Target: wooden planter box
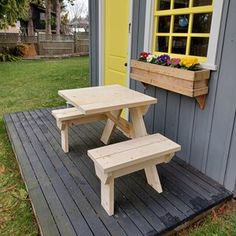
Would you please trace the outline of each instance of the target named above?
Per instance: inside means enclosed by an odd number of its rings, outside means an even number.
[[[150,84],[154,86],[168,90],[177,93],[187,96],[196,98],[197,101],[201,109],[204,109],[206,97],[208,93],[208,81],[210,77],[210,70],[203,69],[198,71],[192,71],[175,68],[148,63],[135,60],[131,60],[131,73],[130,75],[132,79],[140,81],[146,84]]]

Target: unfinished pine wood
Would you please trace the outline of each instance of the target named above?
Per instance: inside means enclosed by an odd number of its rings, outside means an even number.
[[[112,117],[112,116],[115,118],[113,119],[108,118],[108,119],[102,135],[101,140],[104,144],[108,144],[110,140],[112,133],[116,127],[116,122],[114,122],[114,119],[117,120],[118,120],[121,114],[122,110],[118,110],[116,111],[110,112],[109,116]]]
[[[126,108],[135,107],[154,104],[157,102],[157,99],[138,92],[122,86],[118,85],[111,85],[107,86],[103,86],[84,88],[78,89],[62,90],[57,93],[62,97],[67,101],[68,101],[76,107],[85,114],[95,114],[113,111],[116,110],[120,110]]]
[[[64,121],[73,119],[83,117],[84,115],[84,113],[78,109],[73,107],[69,108],[67,108],[54,110],[52,111],[52,115],[59,121]]]
[[[195,97],[198,101],[199,99],[197,97],[208,94],[208,81],[210,77],[210,70],[191,71],[178,69],[176,68],[161,66],[134,60],[131,60],[131,73],[130,75],[132,79],[140,81],[143,83],[148,84],[168,90],[177,93],[187,96],[191,97]],[[199,104],[201,109],[205,107]]]
[[[62,148],[65,153],[69,152],[69,142],[68,138],[69,138],[68,134],[69,130],[69,126],[68,124],[64,124],[62,127],[61,132],[61,144]]]
[[[137,134],[143,136],[141,137],[136,139],[119,143],[119,145],[110,145],[92,150],[88,150],[89,157],[94,161],[96,173],[101,181],[101,204],[109,215],[114,215],[114,178],[115,178],[135,172],[141,169],[145,169],[145,172],[148,184],[154,188],[158,193],[162,193],[162,188],[157,170],[156,165],[164,162],[168,162],[173,157],[175,152],[181,150],[180,146],[167,138],[159,134],[152,135],[143,137],[146,130],[143,128],[143,133]],[[104,155],[104,152],[109,153],[109,155]],[[138,108],[137,112],[141,114],[141,112]],[[134,120],[140,118],[137,115]]]
[[[145,123],[143,117],[143,112],[141,108],[137,107],[138,108],[131,108],[130,111],[131,123],[132,121],[132,127],[133,137],[137,138],[138,137],[146,136],[147,134]]]
[[[196,97],[196,101],[197,101],[199,105],[202,110],[205,108],[206,100],[206,95],[201,95]]]
[[[142,137],[147,135],[147,133],[145,125],[143,118],[143,113],[145,113],[147,109],[143,108],[134,108],[130,109],[130,113],[132,122],[133,133],[133,137],[138,138],[138,137]],[[156,164],[159,164],[157,163],[152,164],[154,165],[150,165],[144,166],[144,168],[148,184],[150,184],[154,189],[160,193],[161,191],[162,193],[162,188],[160,184],[159,177],[158,173],[156,169]]]
[[[100,183],[94,172],[93,162],[86,155],[87,150],[101,146],[100,135],[105,125],[101,122],[94,123],[78,126],[72,126],[69,133],[71,152],[66,154],[62,151],[60,141],[61,137],[54,118],[51,114],[51,109],[41,109],[28,112],[16,113],[4,116],[4,120],[11,143],[25,183],[29,193],[29,198],[39,225],[41,236],[58,235],[90,235],[89,228],[93,235],[162,235],[190,220],[218,204],[232,197],[231,193],[208,177],[178,159],[173,159],[167,164],[158,164],[158,170],[164,191],[160,195],[148,185],[143,170],[115,180],[115,215],[109,217],[100,203]],[[127,139],[117,129],[112,138],[112,142],[117,144]]]
[[[106,115],[104,114],[100,114],[86,115],[82,112],[76,108],[72,107],[74,108],[67,108],[55,110],[52,111],[52,115],[55,117],[58,128],[61,130],[61,144],[62,148],[65,153],[69,152],[69,142],[68,138],[69,126],[81,124],[94,122],[99,120],[103,120],[107,119]]]
[[[133,139],[128,141],[95,149],[89,150],[88,155],[100,166],[101,166],[105,173],[113,171],[138,163],[143,162],[143,158],[147,161],[159,157],[164,156],[170,153],[174,153],[180,150],[180,146],[174,142],[160,134],[155,134]]]
[[[196,80],[209,79],[210,74],[210,70],[203,69],[199,71],[180,70],[180,69],[169,67],[162,66],[149,63],[147,63],[135,60],[131,60],[131,67],[133,67],[139,69],[156,73],[169,76],[173,76],[173,77],[182,79],[187,80],[191,80],[189,81]]]

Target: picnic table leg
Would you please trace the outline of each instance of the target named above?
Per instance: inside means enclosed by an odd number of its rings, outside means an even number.
[[[61,145],[64,152],[67,153],[69,152],[68,135],[69,125],[67,124],[63,124],[61,130]]]
[[[130,113],[133,129],[133,135],[135,138],[144,136],[148,135],[146,129],[145,123],[143,119],[143,113],[144,115],[147,111],[148,107],[142,107],[138,108],[132,108],[130,109]],[[157,192],[161,193],[162,191],[162,189],[158,173],[155,165],[148,167],[145,168],[145,172],[148,184],[152,186]]]
[[[101,137],[101,141],[105,144],[107,144],[111,141],[110,140],[112,133],[116,127],[116,125],[112,120],[108,118],[107,121],[107,122],[103,131],[103,133]],[[113,111],[111,112],[112,114],[115,118],[119,118],[121,114],[122,110],[116,110],[118,111]]]

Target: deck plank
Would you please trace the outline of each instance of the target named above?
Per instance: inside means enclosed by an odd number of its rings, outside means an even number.
[[[39,223],[39,227],[40,225],[44,226],[39,228],[42,235],[53,235],[51,236],[61,235],[55,221],[52,213],[45,198],[40,185],[31,166],[27,155],[21,142],[16,129],[10,115],[5,115],[4,118],[6,124],[7,122],[7,131],[11,141],[12,146],[19,164],[20,170],[25,183],[28,190],[29,196],[36,216]]]
[[[51,210],[57,225],[62,235],[76,235],[76,234],[72,225],[66,214],[62,204],[61,203],[51,183],[38,158],[37,154],[33,148],[31,143],[26,134],[24,130],[20,120],[18,120],[17,114],[12,114],[11,117],[13,121],[17,131],[20,137],[20,139],[27,154],[29,160],[34,171],[36,178],[37,178],[42,189],[45,197]]]
[[[94,175],[95,173],[94,167],[92,161],[87,157],[86,153],[82,153],[79,160],[76,153],[82,151],[81,144],[82,143],[88,147],[92,148],[97,143],[92,138],[87,135],[87,132],[84,132],[83,127],[82,128],[83,132],[79,131],[80,135],[79,137],[75,131],[71,129],[71,143],[73,147],[71,152],[69,154],[74,162],[76,158],[75,164],[88,181],[93,188],[96,192],[100,199],[100,183],[98,178]],[[128,235],[139,235],[141,231],[144,235],[153,232],[153,228],[149,224],[143,217],[140,217],[140,215],[136,209],[131,207],[127,208],[127,200],[125,200],[123,196],[115,184],[115,209],[119,210],[115,215],[116,219],[119,220],[120,224],[125,228]],[[48,117],[51,127],[53,126],[55,129],[57,131],[54,121],[51,117]],[[55,136],[57,134],[58,144],[60,144],[60,133],[54,132]],[[80,146],[76,146],[76,142],[77,144],[79,139]],[[117,204],[116,199],[120,199],[119,204]],[[140,231],[139,229],[137,226],[140,226]],[[81,135],[83,138],[82,140]],[[75,154],[74,149],[76,152]]]
[[[95,232],[102,235],[109,235],[105,227],[96,215],[96,213],[90,205],[84,196],[81,192],[74,180],[71,176],[68,171],[63,164],[58,156],[58,152],[54,151],[53,146],[48,145],[48,141],[42,132],[38,127],[36,123],[29,113],[25,112],[25,118],[28,120],[31,127],[38,139],[45,151],[45,152],[50,154],[50,160],[54,167],[56,172],[60,173],[60,177],[66,188],[69,194],[72,199],[68,199],[74,201],[75,205],[71,206],[79,209],[80,215],[82,218],[81,220],[78,216],[76,219],[75,224],[78,224],[77,221],[81,221],[81,225],[87,223],[94,234]],[[65,197],[65,193],[62,191],[63,197]],[[56,173],[49,174],[53,176]],[[86,219],[86,223],[85,220],[83,220]]]
[[[115,215],[110,218],[100,204],[100,182],[96,176],[93,163],[87,155],[87,150],[105,145],[99,140],[105,123],[101,122],[71,127],[69,131],[69,138],[70,152],[66,155],[62,150],[60,144],[60,132],[57,127],[55,120],[51,114],[51,108],[48,109],[40,109],[28,112],[21,112],[5,115],[4,119],[9,137],[34,210],[39,227],[42,235],[132,235],[161,235],[196,217],[203,212],[232,197],[232,194],[217,183],[175,157],[169,164],[162,164],[157,167],[160,175],[164,191],[160,195],[148,185],[143,170],[115,179]],[[127,140],[117,129],[110,142],[115,143]]]
[[[60,143],[58,143],[51,132],[46,132],[48,133],[44,133],[45,136],[58,155],[58,156],[63,163],[79,188],[77,191],[81,191],[86,197],[96,213],[106,227],[110,232],[113,235],[117,234],[119,231],[119,235],[127,235],[124,233],[122,234],[122,229],[119,225],[116,220],[115,220],[111,217],[108,216],[102,207],[100,207],[100,200],[99,198],[93,190],[86,180],[81,174],[75,165],[71,160],[70,158],[65,158],[64,153],[61,148]],[[31,112],[32,117],[37,120],[37,123],[43,133],[44,130],[56,132],[51,128],[54,127],[50,124],[45,123],[40,119],[40,115],[39,111],[35,111],[37,112]]]

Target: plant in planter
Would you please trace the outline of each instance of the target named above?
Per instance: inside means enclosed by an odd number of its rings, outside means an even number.
[[[170,55],[165,54],[158,56],[146,52],[142,52],[140,55],[139,60],[131,60],[131,78],[142,82],[148,84],[187,96],[196,98],[197,101],[201,109],[204,109],[205,104],[206,96],[208,92],[208,82],[210,75],[210,71],[205,69],[201,68],[198,62],[198,59],[193,57],[186,57],[182,59],[176,58],[170,58]]]

